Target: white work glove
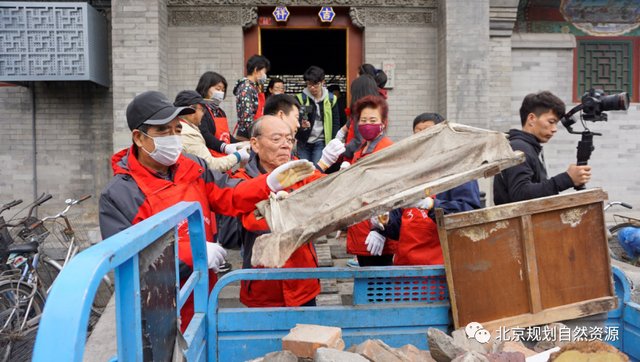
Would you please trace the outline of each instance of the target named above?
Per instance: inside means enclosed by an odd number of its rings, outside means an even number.
[[[434,206],[434,201],[431,197],[427,197],[412,205],[412,207],[413,207],[426,210],[431,210]]]
[[[340,166],[340,170],[342,170],[346,169],[350,167],[350,163],[346,161],[343,161]]]
[[[247,142],[237,142],[239,143],[235,143],[229,144],[223,143],[221,147],[221,152],[223,152],[227,154],[232,154],[236,152],[240,149],[247,146]]]
[[[372,229],[369,233],[365,241],[365,245],[367,245],[367,250],[371,255],[378,256],[382,255],[382,253],[386,239],[383,235]]]
[[[220,266],[225,263],[225,258],[227,254],[226,250],[219,245],[220,244],[210,242],[206,242],[207,260],[208,268],[214,271],[214,272],[218,272]]]
[[[294,161],[290,161],[278,167],[267,176],[267,184],[271,191],[276,192],[283,190],[304,179],[312,175],[315,169],[312,162],[305,160],[296,160]]]
[[[322,152],[322,156],[318,163],[319,167],[325,170],[335,163],[341,154],[345,152],[345,144],[338,139],[333,139],[326,145]]]
[[[384,230],[385,230],[385,226],[389,221],[389,214],[387,211],[386,213],[372,217],[370,219],[371,226],[377,229]]]
[[[251,158],[250,157],[249,147],[244,147],[242,148],[235,152],[239,158],[240,160],[240,162],[247,161]]]
[[[346,127],[341,127],[339,131],[336,134],[335,139],[342,141],[343,144],[345,140],[347,135]]]

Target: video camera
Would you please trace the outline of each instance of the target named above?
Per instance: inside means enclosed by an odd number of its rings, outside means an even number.
[[[301,105],[299,108],[299,121],[302,126],[302,121],[309,121],[312,119],[314,111],[313,107],[310,105]]]
[[[581,120],[595,122],[608,120],[607,114],[602,112],[608,111],[627,110],[629,105],[629,95],[625,92],[611,95],[607,95],[601,90],[595,89],[591,89],[583,95],[580,104],[572,109],[562,117],[561,122],[570,133],[577,134],[580,132],[574,132],[571,127],[576,121],[571,117],[577,112],[582,111]]]
[[[610,95],[606,95],[603,90],[598,90],[592,88],[582,96],[581,103],[561,117],[561,122],[570,134],[581,134],[581,139],[578,143],[577,150],[577,165],[587,165],[590,158],[591,154],[595,148],[593,145],[593,136],[601,136],[602,134],[590,131],[586,126],[585,121],[595,122],[608,120],[607,114],[602,112],[608,111],[627,110],[629,105],[629,96],[626,92]],[[578,111],[582,111],[580,117],[584,130],[580,132],[573,131],[573,125],[577,122],[573,117]],[[574,187],[577,190],[584,189],[584,185]]]

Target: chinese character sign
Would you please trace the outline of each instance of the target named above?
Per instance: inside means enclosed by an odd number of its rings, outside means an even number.
[[[286,6],[277,6],[273,12],[274,17],[277,22],[285,22],[287,21],[290,14],[290,13]]]
[[[328,23],[332,22],[335,16],[335,13],[332,7],[328,6],[323,6],[325,7],[322,7],[319,13],[319,17],[322,22],[328,22]]]

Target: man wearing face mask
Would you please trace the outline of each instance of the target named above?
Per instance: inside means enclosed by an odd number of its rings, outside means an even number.
[[[237,122],[236,131],[236,138],[241,141],[249,141],[249,136],[250,128],[254,121],[262,116],[265,102],[265,96],[260,87],[266,83],[267,79],[266,73],[269,71],[270,63],[268,59],[261,55],[254,55],[248,59],[246,66],[246,77],[239,80],[234,88],[233,93],[236,97]]]
[[[315,170],[310,163],[300,160],[286,163],[266,175],[250,180],[241,182],[232,188],[228,187],[226,176],[210,169],[202,159],[188,154],[182,154],[181,131],[183,126],[179,117],[194,113],[195,109],[186,107],[175,107],[161,92],[149,91],[136,96],[129,105],[126,112],[127,122],[132,134],[132,146],[117,153],[111,158],[115,175],[102,192],[99,202],[99,218],[102,237],[107,238],[181,201],[199,202],[203,211],[207,241],[213,241],[211,212],[234,216],[253,212],[256,203],[267,198],[270,192],[278,192],[311,175]],[[178,256],[182,265],[192,268],[192,258],[187,226],[185,222],[178,230]],[[209,269],[214,273],[224,260],[225,251],[215,243],[207,242],[206,246]],[[193,314],[192,304],[185,304],[181,311],[182,319],[181,330],[185,329]],[[215,274],[210,273],[210,285],[216,281]]]

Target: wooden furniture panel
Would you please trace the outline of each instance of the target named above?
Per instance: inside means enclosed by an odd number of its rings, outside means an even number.
[[[442,210],[436,210],[439,233],[444,255],[455,327],[460,328],[471,322],[479,322],[489,330],[500,327],[522,327],[581,317],[614,309],[617,304],[613,288],[604,219],[603,202],[608,196],[600,188],[559,196],[555,196],[498,206],[476,211],[444,216]]]
[[[601,204],[591,204],[583,206],[543,213],[532,216],[533,224],[537,226],[534,230],[534,237],[536,241],[536,251],[539,276],[544,287],[541,291],[542,305],[544,309],[595,298],[605,295],[609,289],[610,271],[607,244],[601,241],[606,239],[606,234],[602,234],[604,222]]]

